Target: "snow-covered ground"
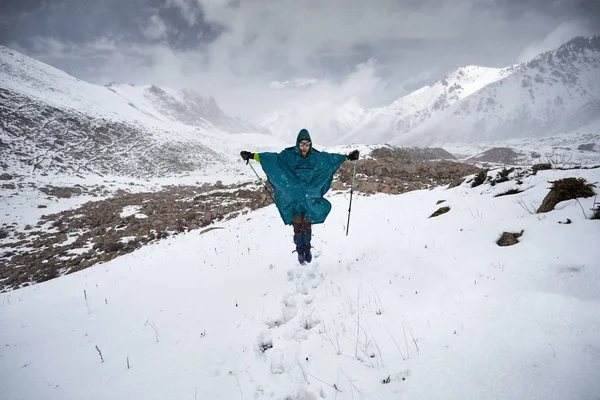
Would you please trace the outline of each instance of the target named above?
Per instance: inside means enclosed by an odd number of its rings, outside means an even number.
[[[584,177],[591,182],[600,182],[600,170],[544,171],[525,179],[518,195],[492,197],[513,187],[515,181],[469,188],[467,184],[451,189],[440,188],[397,195],[354,196],[349,236],[345,235],[348,195],[330,195],[334,207],[325,224],[313,226],[315,259],[309,266],[299,266],[294,259],[291,227],[283,226],[274,205],[216,226],[209,232],[196,231],[175,236],[103,264],[41,284],[0,295],[0,392],[5,399],[299,399],[597,399],[600,392],[600,254],[597,249],[600,222],[588,219],[593,198],[574,201],[563,202],[548,214],[530,214],[523,206],[538,206],[548,191],[548,181],[570,176]],[[521,232],[520,244],[500,248],[495,242],[503,231]],[[427,218],[439,207],[448,205],[452,210],[436,218]],[[572,224],[558,224],[569,218]]]
[[[538,163],[546,163],[557,164],[561,167],[571,167],[576,165],[585,166],[600,165],[600,125],[596,129],[580,132],[574,132],[546,138],[524,138],[490,142],[462,142],[450,143],[440,142],[431,146],[440,147],[448,151],[460,159],[466,159],[493,148],[503,148],[508,147],[524,154],[520,159],[520,164],[531,165]],[[587,144],[594,144],[594,151],[578,150],[579,145]]]

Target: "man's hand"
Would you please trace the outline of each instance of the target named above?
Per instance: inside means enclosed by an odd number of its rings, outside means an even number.
[[[254,153],[253,153],[246,151],[241,151],[240,154],[243,160],[248,161],[253,158],[254,158]]]
[[[349,160],[354,161],[359,159],[359,151],[357,150],[355,150],[350,153],[349,152],[348,156],[347,156]]]

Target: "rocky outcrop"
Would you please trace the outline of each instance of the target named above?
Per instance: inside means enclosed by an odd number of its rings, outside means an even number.
[[[513,149],[508,147],[502,148],[492,148],[470,158],[466,161],[473,162],[483,162],[501,164],[513,165],[518,163],[522,160],[525,155],[522,153],[518,152]]]
[[[355,189],[366,194],[383,193],[398,194],[414,190],[418,190],[440,185],[445,185],[465,176],[478,172],[480,169],[472,165],[450,161],[418,161],[387,157],[376,159],[364,159],[357,162],[355,182]],[[333,189],[349,188],[352,180],[352,164],[347,162],[340,168],[332,185]]]

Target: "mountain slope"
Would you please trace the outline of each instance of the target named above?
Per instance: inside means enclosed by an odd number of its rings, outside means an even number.
[[[435,188],[394,196],[354,196],[349,237],[344,235],[349,194],[330,196],[333,208],[326,224],[313,227],[316,259],[309,266],[296,265],[290,227],[283,225],[274,205],[212,227],[219,229],[181,234],[92,268],[0,296],[0,372],[3,396],[8,399],[175,399],[222,400],[241,399],[380,399],[567,399],[596,400],[600,389],[597,373],[600,368],[600,275],[597,258],[597,221],[585,219],[577,202],[571,199],[543,217],[530,214],[518,204],[539,204],[547,193],[547,181],[572,176],[597,181],[598,170],[542,171],[524,181],[523,192],[513,196],[492,197],[514,187],[514,181],[470,188],[467,182],[453,189]],[[525,231],[513,247],[498,247],[495,242],[503,231],[518,232]],[[428,219],[441,198],[451,209],[447,214]],[[589,210],[592,199],[580,199],[584,209]],[[571,224],[556,223],[570,218]]]
[[[531,61],[518,66],[513,73],[484,87],[478,91],[459,101],[405,135],[398,135],[393,143],[427,145],[437,142],[493,140],[501,140],[519,137],[544,137],[574,130],[600,120],[600,37],[592,38],[575,38],[556,50],[544,53]]]
[[[64,72],[0,45],[0,83],[1,87],[42,101],[56,107],[72,109],[95,117],[115,119],[124,122],[142,123],[148,127],[172,128],[176,126],[188,126],[234,133],[254,132],[255,128],[246,125],[240,121],[227,116],[218,106],[213,98],[204,98],[188,90],[177,90],[152,86],[115,85],[99,86],[79,80]]]
[[[0,47],[0,111],[3,117],[0,127],[0,168],[6,171],[29,174],[34,172],[80,174],[90,173],[145,177],[170,175],[203,168],[211,164],[221,164],[232,159],[228,152],[236,141],[247,142],[248,133],[266,131],[226,115],[212,98],[204,98],[191,91],[148,86],[118,85],[98,86],[77,79],[64,72],[4,47]],[[255,143],[275,142],[267,135],[252,135]],[[237,134],[243,134],[241,140]]]
[[[425,86],[397,100],[389,106],[369,111],[369,116],[352,129],[350,133],[340,140],[347,142],[359,142],[364,138],[368,138],[370,142],[388,142],[418,126],[422,123],[432,118],[455,103],[489,84],[505,77],[514,72],[514,67],[499,69],[474,66],[466,66],[458,69],[431,86]]]

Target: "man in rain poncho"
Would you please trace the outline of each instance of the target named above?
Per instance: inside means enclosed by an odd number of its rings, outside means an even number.
[[[299,262],[303,264],[312,260],[311,247],[311,225],[324,222],[331,209],[331,203],[323,197],[330,187],[335,172],[345,161],[358,159],[360,153],[356,149],[348,155],[322,152],[313,148],[310,135],[306,129],[302,129],[297,136],[296,145],[285,149],[279,153],[270,152],[256,153],[243,151],[239,154],[246,161],[253,159],[260,163],[274,191],[274,200],[285,225],[293,225],[294,233],[294,239]]]

